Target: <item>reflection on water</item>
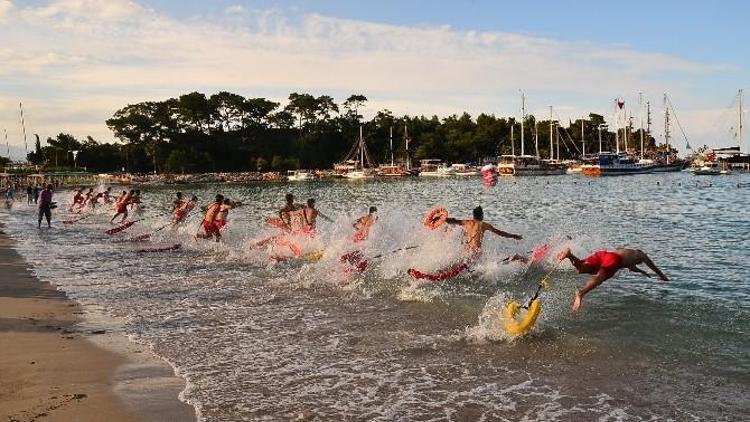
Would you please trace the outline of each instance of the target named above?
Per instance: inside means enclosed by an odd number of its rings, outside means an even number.
[[[750,412],[744,393],[750,384],[747,338],[750,327],[750,271],[746,261],[750,228],[750,190],[735,187],[739,177],[715,178],[711,187],[699,188],[693,175],[673,174],[594,179],[571,177],[503,179],[495,188],[484,188],[480,179],[406,180],[357,183],[344,181],[275,184],[180,186],[181,190],[207,200],[219,192],[249,205],[232,212],[223,244],[192,241],[201,217],[195,214],[183,228],[160,231],[146,247],[183,243],[180,252],[136,254],[145,244],[118,243],[105,234],[108,211],[73,225],[37,231],[32,210],[21,204],[2,217],[40,277],[54,282],[92,310],[100,310],[124,323],[124,330],[172,362],[189,383],[185,396],[206,420],[637,420],[670,419],[743,420]],[[580,255],[602,248],[629,246],[644,249],[673,280],[667,283],[623,273],[589,295],[580,316],[570,316],[571,291],[585,280],[566,267],[554,274],[552,288],[543,294],[543,312],[532,334],[523,339],[505,339],[497,319],[504,302],[525,299],[551,264],[504,264],[503,257],[524,252],[568,234],[574,240],[554,243],[556,249],[568,244]],[[457,217],[468,216],[474,206],[483,205],[487,220],[504,230],[525,235],[522,242],[487,236],[483,259],[463,278],[436,284],[413,282],[405,273],[411,266],[431,272],[461,259],[460,233],[426,232],[420,224],[423,214],[439,203]],[[306,252],[326,247],[321,262],[271,261],[269,255],[286,253],[264,247],[248,251],[245,245],[272,233],[263,220],[275,213],[287,191],[294,192],[300,202],[311,196],[334,223],[320,222],[320,239],[301,242]],[[361,248],[365,256],[386,255],[371,261],[367,271],[351,280],[343,279],[337,257],[351,250],[351,222],[374,204],[381,211],[370,242]],[[123,240],[159,227],[175,188],[145,188],[146,219],[115,238]],[[389,253],[406,245],[418,248]]]

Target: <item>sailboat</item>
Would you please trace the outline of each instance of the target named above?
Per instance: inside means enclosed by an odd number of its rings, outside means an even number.
[[[667,149],[666,156],[654,163],[654,167],[651,171],[656,173],[669,172],[678,172],[685,168],[686,164],[684,160],[679,159],[671,153],[670,138],[671,140],[670,113],[670,109],[674,115],[676,120],[676,114],[671,106],[668,95],[665,92],[664,97],[665,121],[664,135]],[[643,140],[641,140],[641,157],[642,155],[641,161],[647,161],[643,159]],[[683,131],[683,135],[687,142],[687,138]],[[643,133],[641,135],[643,138]]]
[[[335,175],[349,179],[364,179],[373,178],[375,174],[373,165],[363,135],[363,129],[360,124],[359,131],[359,137],[357,141],[353,146],[346,158],[342,162],[335,165],[334,168]]]
[[[393,144],[393,128],[391,125],[390,132],[389,140],[390,158],[390,164],[381,164],[378,168],[378,175],[382,176],[391,177],[407,176],[411,174],[400,164],[396,164],[394,151]],[[408,138],[406,134],[406,125],[405,127],[405,140],[407,147],[407,156],[408,154]],[[408,157],[407,160],[408,163]]]
[[[550,136],[550,152],[551,156],[549,161],[540,159],[538,144],[538,133],[535,122],[535,143],[536,155],[534,156],[525,154],[525,135],[524,125],[526,118],[526,111],[525,94],[522,90],[521,95],[521,109],[522,113],[521,122],[521,155],[515,155],[515,145],[513,133],[513,126],[511,126],[512,155],[501,155],[498,161],[498,173],[505,176],[529,176],[552,175],[561,175],[566,173],[566,166],[557,162],[552,162],[552,133]]]
[[[732,128],[736,139],[737,145],[723,148],[715,148],[705,151],[694,159],[691,169],[692,173],[698,175],[729,174],[734,170],[743,171],[750,170],[750,154],[741,152],[741,147],[744,127],[743,120],[743,95],[744,91],[740,89],[737,94],[738,103],[737,128]]]

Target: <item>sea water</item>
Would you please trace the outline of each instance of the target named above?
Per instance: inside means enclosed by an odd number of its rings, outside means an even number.
[[[144,219],[116,236],[107,235],[112,208],[99,208],[81,222],[64,225],[70,192],[58,191],[53,229],[37,230],[35,208],[19,203],[1,212],[8,230],[40,279],[53,282],[91,312],[109,317],[113,326],[168,360],[188,383],[182,398],[195,406],[200,419],[208,421],[269,420],[487,421],[500,420],[750,420],[750,240],[750,188],[743,188],[750,175],[705,178],[680,173],[590,179],[578,176],[504,178],[494,187],[484,187],[480,178],[462,178],[236,184],[142,187],[145,209],[131,218]],[[552,275],[550,289],[542,292],[542,315],[526,337],[509,339],[502,330],[501,311],[509,300],[523,301],[533,293],[541,277],[554,267],[553,253],[569,246],[579,257],[603,248],[632,247],[644,250],[671,279],[667,282],[624,271],[589,294],[577,316],[570,313],[573,291],[586,280],[565,263]],[[523,234],[521,242],[486,234],[481,259],[459,278],[436,283],[417,282],[405,273],[410,268],[435,272],[462,259],[461,230],[425,230],[420,221],[436,205],[446,206],[453,218],[469,218],[475,205],[484,207],[486,221],[507,232]],[[169,205],[178,189],[207,203],[219,192],[246,205],[231,212],[222,243],[192,240],[202,217],[194,212],[183,225],[158,231],[147,243],[126,242],[135,235],[152,232],[169,221]],[[277,214],[288,191],[301,203],[315,197],[318,208],[334,222],[319,221],[317,239],[296,238],[304,253],[323,250],[319,262],[291,259],[291,249],[273,242],[253,249],[249,246],[278,233],[264,221]],[[367,242],[352,245],[353,221],[377,205],[378,219]],[[366,272],[346,272],[338,257],[355,249],[370,258]],[[531,265],[502,261],[513,253],[526,254],[543,244],[550,244],[550,255]],[[140,253],[136,250],[178,244],[183,248],[172,252]]]

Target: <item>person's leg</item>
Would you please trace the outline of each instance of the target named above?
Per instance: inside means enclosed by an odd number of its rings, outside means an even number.
[[[48,224],[48,228],[51,228],[51,210],[50,208],[46,208],[45,212],[45,216]]]
[[[41,224],[43,217],[43,211],[44,210],[40,209],[38,211],[38,228],[41,228]]]

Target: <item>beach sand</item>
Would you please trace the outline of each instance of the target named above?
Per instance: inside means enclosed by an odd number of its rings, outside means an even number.
[[[124,336],[81,323],[83,312],[80,306],[48,283],[41,282],[30,273],[27,262],[12,248],[13,241],[0,230],[0,422],[19,421],[190,421],[195,420],[194,408],[178,400],[178,395],[185,385],[184,380],[176,377],[169,365],[151,354],[146,347],[132,343]]]

